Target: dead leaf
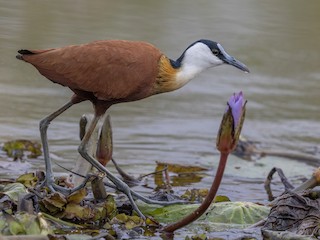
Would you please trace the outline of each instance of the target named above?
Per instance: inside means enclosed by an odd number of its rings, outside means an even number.
[[[35,187],[38,181],[38,179],[35,175],[34,173],[27,173],[25,174],[24,174],[20,176],[16,179],[16,182],[18,182],[22,184],[26,187]]]
[[[93,209],[91,209],[88,205],[82,206],[76,203],[71,203],[67,204],[65,209],[64,211],[63,218],[68,219],[77,219],[83,221],[89,220],[93,218],[95,213]]]
[[[40,203],[49,213],[54,214],[61,211],[65,208],[65,206],[67,203],[67,201],[64,195],[58,192],[57,192],[50,194],[41,200]]]
[[[87,192],[85,188],[83,188],[73,193],[67,197],[67,201],[70,203],[79,203],[84,199],[87,194]]]
[[[133,228],[135,227],[142,226],[144,224],[144,220],[141,218],[137,216],[129,216],[122,213],[115,216],[111,221],[112,224],[124,224],[126,229],[128,230]]]
[[[183,199],[193,202],[197,201],[198,202],[202,202],[204,198],[208,195],[208,189],[193,189],[189,190],[189,189],[180,197]]]

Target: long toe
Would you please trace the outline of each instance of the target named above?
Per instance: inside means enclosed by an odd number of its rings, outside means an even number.
[[[131,193],[135,198],[140,200],[148,204],[155,204],[165,206],[176,204],[182,204],[191,203],[191,202],[184,200],[165,201],[161,201],[148,198],[136,192],[131,190]]]
[[[128,187],[130,186],[128,186],[124,189],[123,187],[122,192],[126,194],[132,206],[133,210],[135,210],[140,217],[145,220],[146,218],[142,212],[140,210],[134,200],[132,196],[132,190]]]

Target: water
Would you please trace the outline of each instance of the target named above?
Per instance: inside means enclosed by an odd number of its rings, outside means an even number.
[[[10,1],[0,0],[0,47],[1,51],[0,66],[0,142],[21,138],[39,140],[38,124],[40,120],[70,99],[71,91],[58,85],[53,84],[40,75],[34,68],[15,59],[16,51],[22,48],[39,49],[56,47],[87,42],[100,39],[118,39],[141,40],[151,42],[173,59],[177,58],[186,47],[195,40],[206,38],[220,42],[229,53],[245,63],[252,70],[249,75],[229,66],[222,66],[205,72],[178,91],[160,95],[136,102],[117,105],[110,109],[114,138],[114,156],[123,167],[135,176],[153,171],[156,161],[204,166],[211,169],[203,179],[192,187],[209,187],[218,157],[215,147],[215,140],[226,101],[233,92],[243,91],[248,102],[246,119],[243,131],[244,136],[274,150],[298,152],[314,152],[319,158],[320,128],[319,102],[320,56],[319,0],[312,0],[307,3],[295,0],[259,2],[253,0],[224,2],[183,0],[175,1],[129,1],[125,3],[118,1],[26,1],[20,0]],[[51,124],[49,130],[50,150],[56,160],[70,169],[77,157],[78,135],[78,120],[83,113],[92,113],[91,103],[83,103],[73,107]],[[229,167],[219,194],[227,194],[234,200],[262,201],[267,198],[262,187],[266,173],[250,178],[233,174]],[[1,175],[15,175],[15,164],[9,172],[6,160],[1,160]],[[294,173],[284,170],[290,176],[310,176],[312,168]],[[32,162],[31,169],[42,167],[42,159]],[[270,166],[282,166],[280,161],[275,159]],[[300,167],[300,161],[290,161],[290,165]],[[147,193],[151,190],[140,187],[138,191]],[[241,166],[243,160],[236,159],[237,164]],[[64,171],[55,165],[55,171]],[[255,170],[254,163],[247,166]]]

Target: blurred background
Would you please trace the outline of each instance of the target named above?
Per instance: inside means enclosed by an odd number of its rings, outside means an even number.
[[[205,38],[220,42],[227,52],[246,64],[252,71],[248,75],[228,65],[206,71],[180,90],[152,97],[141,101],[113,106],[109,112],[112,120],[114,143],[114,157],[124,169],[136,176],[154,171],[156,161],[206,167],[210,169],[194,187],[209,187],[218,159],[215,143],[216,136],[226,102],[231,94],[242,90],[248,102],[243,134],[247,139],[259,142],[262,147],[279,151],[298,153],[309,153],[319,157],[320,131],[319,95],[320,79],[320,0],[311,0],[306,3],[298,0],[270,1],[245,0],[241,1],[184,0],[168,1],[126,1],[106,0],[88,1],[84,0],[70,1],[0,0],[0,142],[22,138],[40,141],[38,126],[40,120],[69,100],[72,94],[70,90],[54,84],[43,77],[30,65],[14,59],[18,49],[44,49],[105,39],[143,40],[152,43],[173,59],[178,58],[188,45],[199,39]],[[232,156],[220,192],[230,196],[235,200],[262,200],[266,198],[263,188],[263,181],[272,166],[283,167],[284,172],[290,176],[310,176],[313,167],[299,161],[268,158],[257,160],[263,165],[268,159],[270,167],[259,170],[256,162],[249,162]],[[79,142],[78,121],[82,114],[93,112],[89,101],[73,107],[51,124],[48,135],[52,157],[67,168],[74,166]],[[0,176],[13,176],[18,173],[15,165],[2,154]],[[43,159],[35,160],[21,171],[43,168]],[[64,172],[61,168],[54,166],[56,172]],[[150,191],[140,187],[141,192]],[[251,172],[252,176],[242,176]]]

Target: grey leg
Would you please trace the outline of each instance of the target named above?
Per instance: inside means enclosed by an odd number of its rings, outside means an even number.
[[[48,188],[52,191],[65,189],[61,187],[54,184],[53,174],[50,156],[49,155],[49,150],[47,136],[47,130],[49,125],[51,121],[57,117],[73,105],[72,101],[69,101],[64,105],[56,111],[51,114],[40,121],[40,131],[41,139],[43,147],[43,151],[45,163],[45,168],[46,178],[45,183]]]
[[[141,212],[134,201],[133,196],[132,198],[131,190],[127,184],[122,181],[122,180],[115,176],[107,169],[95,159],[91,156],[88,154],[87,147],[88,142],[100,118],[101,117],[95,115],[88,130],[83,138],[81,143],[78,149],[81,156],[89,162],[96,168],[100,171],[105,173],[108,179],[115,184],[116,188],[118,189],[125,194],[126,194],[134,210],[138,213],[141,218],[145,219],[145,217]]]

